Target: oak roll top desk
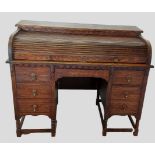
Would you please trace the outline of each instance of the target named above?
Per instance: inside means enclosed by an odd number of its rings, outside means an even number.
[[[51,132],[51,136],[55,136],[57,123],[56,116],[58,100],[58,89],[93,89],[97,90],[96,104],[98,107],[103,129],[102,134],[105,136],[107,132],[133,132],[133,135],[138,135],[139,122],[141,117],[142,110],[145,92],[149,71],[151,67],[151,44],[141,36],[142,30],[134,26],[108,26],[91,24],[53,23],[47,22],[21,21],[15,25],[18,27],[17,31],[10,36],[9,43],[9,56],[8,63],[10,63],[14,104],[15,115],[17,130],[17,136],[20,137],[21,135],[36,132]],[[40,115],[47,115],[51,120],[51,129],[21,129],[26,115],[31,115],[35,116]],[[131,121],[132,128],[108,128],[107,123],[109,118],[116,115],[128,116],[130,123]],[[101,104],[104,108],[104,115],[102,111]]]

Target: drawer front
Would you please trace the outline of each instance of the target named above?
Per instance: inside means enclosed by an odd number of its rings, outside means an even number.
[[[122,70],[116,70],[118,71],[114,71],[113,80],[113,84],[120,84],[135,85],[141,85],[142,83],[142,82],[144,75],[144,71],[138,71],[124,70],[126,71]]]
[[[112,87],[111,96],[111,100],[119,100],[133,102],[131,101],[136,102],[134,101],[138,102],[140,98],[140,87],[128,87],[114,86]]]
[[[138,109],[140,98],[140,87],[130,87],[113,86],[112,89],[111,93],[111,97],[110,110],[111,114],[118,114],[123,115],[132,114],[136,114]]]
[[[102,55],[97,53],[92,55],[93,54],[88,54],[83,55],[80,53],[76,55],[72,55],[72,57],[70,53],[68,55],[66,54],[65,55],[56,53],[53,56],[51,53],[51,55],[43,53],[38,54],[30,52],[25,53],[17,52],[14,53],[14,59],[19,60],[40,60],[51,61],[74,62],[89,62],[106,63],[130,63],[128,64],[135,63],[145,63],[146,61],[146,56],[145,54],[140,56],[138,54],[136,57],[135,53],[130,53],[124,54],[124,50],[121,55],[120,53],[118,56],[114,50],[114,53],[111,49],[109,52],[107,50],[104,55],[103,49],[102,52],[101,50]],[[63,52],[64,54],[64,50],[63,48]]]
[[[18,99],[17,101],[17,105],[19,113],[22,114],[48,114],[54,112],[54,107],[53,109],[52,103],[50,99],[30,99],[32,100],[28,99]]]
[[[72,61],[77,62],[90,62],[107,63],[111,63],[109,62],[114,63],[144,63],[146,61],[146,57],[145,56],[139,57],[135,57],[135,55],[132,55],[128,53],[128,56],[127,56],[122,53],[122,55],[118,55],[114,52],[113,51],[105,52],[105,55],[103,51],[102,50],[103,55],[97,55],[97,54],[92,56],[90,55],[81,55],[83,54],[76,55],[72,55],[72,57],[69,53],[69,55],[59,55],[55,54],[55,55],[48,56],[48,60],[55,61],[61,61],[74,62]]]
[[[15,66],[16,77],[16,81],[19,82],[43,82],[50,81],[50,68],[48,67],[25,67]]]
[[[28,83],[26,84],[22,83],[18,83],[17,85],[16,83],[17,89],[17,98],[51,98],[51,88],[50,83],[32,84]]]
[[[111,103],[110,109],[110,113],[116,115],[116,114],[119,115],[131,115],[131,114],[133,115],[137,113],[138,109],[139,102],[134,102],[124,101],[124,102],[121,100],[112,100]]]

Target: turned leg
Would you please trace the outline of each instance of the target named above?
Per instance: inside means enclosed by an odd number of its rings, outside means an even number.
[[[51,120],[51,136],[54,137],[55,137],[56,133],[56,131],[57,121],[55,120]]]
[[[16,131],[17,137],[21,137],[22,133],[21,132],[21,128],[20,119],[17,119],[16,122]]]
[[[101,135],[106,136],[107,132],[106,130],[107,128],[107,119],[104,119],[103,124],[103,134]]]
[[[136,120],[135,126],[133,134],[134,136],[138,136],[139,126],[139,121],[141,120],[137,119]]]

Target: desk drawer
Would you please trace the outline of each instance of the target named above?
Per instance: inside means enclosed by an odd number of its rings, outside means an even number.
[[[133,102],[118,100],[112,100],[111,103],[110,109],[110,113],[116,115],[133,115],[137,113],[138,109],[139,102]]]
[[[50,68],[48,67],[27,67],[15,66],[16,80],[18,82],[43,82],[50,81]]]
[[[138,102],[140,98],[140,87],[128,87],[118,86],[114,86],[112,87],[111,96],[111,100],[119,100],[131,102],[131,101]]]
[[[17,105],[19,113],[24,114],[45,114],[50,113],[55,109],[52,106],[52,101],[49,99],[30,99],[32,100],[28,99],[18,99],[17,101]]]
[[[114,71],[113,80],[113,84],[120,84],[135,85],[141,85],[142,83],[142,82],[144,75],[144,71],[139,71],[123,70],[116,70],[118,71]]]
[[[17,86],[17,98],[51,98],[51,88],[50,83],[40,83],[42,84],[38,83],[37,84],[25,83],[27,84],[21,83],[19,83],[15,86]]]
[[[124,114],[122,115],[129,114],[136,114],[137,112],[140,99],[140,87],[133,87],[117,86],[113,86],[111,92],[110,109],[111,114]]]

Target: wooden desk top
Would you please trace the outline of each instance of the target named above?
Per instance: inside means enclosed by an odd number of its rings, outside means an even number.
[[[54,22],[38,21],[32,21],[22,20],[16,24],[16,26],[24,30],[29,31],[37,31],[50,32],[54,32],[73,33],[73,30],[75,34],[82,32],[83,36],[84,34],[98,35],[109,35],[116,36],[114,35],[121,36],[136,36],[140,35],[143,31],[137,27],[135,26],[116,25],[107,25],[91,24],[87,24],[69,23]]]

